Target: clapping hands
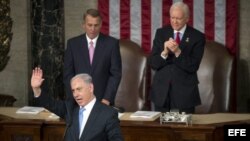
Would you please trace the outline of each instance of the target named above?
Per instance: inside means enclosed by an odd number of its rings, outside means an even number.
[[[164,46],[164,50],[165,54],[168,54],[170,52],[174,53],[176,57],[177,56],[178,57],[181,51],[178,44],[173,38],[169,38],[169,40],[165,41]]]

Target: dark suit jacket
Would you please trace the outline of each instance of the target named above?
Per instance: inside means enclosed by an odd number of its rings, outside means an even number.
[[[173,108],[189,108],[201,104],[200,96],[199,96],[197,71],[199,67],[204,51],[205,41],[205,35],[197,30],[189,26],[188,25],[186,29],[179,46],[181,50],[180,56],[177,59],[173,53],[169,54],[166,60],[161,57],[161,53],[164,48],[164,42],[170,38],[170,37],[174,38],[174,32],[171,26],[166,26],[157,30],[153,44],[153,48],[152,53],[150,58],[151,68],[156,71],[153,79],[151,95],[150,96],[151,100],[158,106],[163,106],[167,99],[168,92],[170,94],[169,98],[170,101],[175,103],[176,107]]]
[[[116,110],[109,106],[105,105],[101,103],[97,100],[89,116],[88,120],[86,124],[83,132],[81,136],[80,140],[79,139],[79,116],[78,118],[79,110],[79,106],[71,101],[57,101],[53,99],[52,100],[49,96],[42,92],[41,96],[35,99],[36,104],[39,106],[45,107],[47,109],[56,114],[62,118],[65,119],[66,124],[65,137],[64,136],[65,141],[117,141],[123,141],[123,139],[120,128],[118,116],[118,112]]]
[[[89,57],[88,45],[86,37],[86,34],[81,35],[68,40],[67,47],[64,58],[64,83],[66,87],[66,93],[69,98],[73,99],[70,84],[70,79],[77,74],[82,73],[87,73],[92,76],[94,86],[95,86],[94,92],[96,97],[99,101],[104,98],[104,99],[108,100],[112,103],[114,103],[115,96],[121,79],[121,73],[122,69],[121,62],[121,58],[119,46],[119,41],[116,39],[105,35],[100,33],[97,41],[93,61],[91,67]]]

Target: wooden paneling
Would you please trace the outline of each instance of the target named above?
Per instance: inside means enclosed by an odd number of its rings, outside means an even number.
[[[62,122],[53,122],[49,123],[46,123],[44,127],[43,128],[44,135],[42,136],[44,137],[43,140],[46,141],[63,141],[63,138],[65,130],[65,124]]]
[[[19,121],[13,120],[9,120],[5,121],[1,121],[1,132],[0,136],[1,135],[0,139],[3,139],[3,141],[41,141],[41,133],[42,127],[41,129],[43,122],[41,121],[36,121],[18,120]]]
[[[150,122],[144,121],[145,122],[139,121],[122,121],[120,123],[122,131],[125,141],[220,141],[224,140],[224,136],[223,125],[228,124],[232,123],[209,124],[203,125],[191,125],[167,124],[162,125],[157,121]],[[31,120],[25,120],[9,119],[0,121],[0,140],[7,141],[62,141],[64,136],[65,128],[65,124],[63,120],[57,121]]]

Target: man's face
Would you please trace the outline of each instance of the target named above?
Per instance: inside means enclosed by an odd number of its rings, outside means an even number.
[[[85,83],[82,79],[78,78],[74,79],[71,83],[71,87],[73,95],[73,96],[75,100],[78,104],[78,105],[83,106],[87,105],[94,97],[93,92],[93,84],[89,84]]]
[[[99,32],[100,32],[101,26],[102,23],[100,18],[98,17],[92,17],[91,15],[87,15],[83,24],[83,28],[90,39],[93,39],[98,36]]]
[[[176,8],[171,9],[170,14],[170,22],[173,29],[179,31],[183,26],[184,28],[184,26],[188,21],[188,17],[186,17],[184,11],[180,8],[176,7]]]

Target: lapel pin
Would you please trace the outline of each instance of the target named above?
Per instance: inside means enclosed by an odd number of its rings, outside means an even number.
[[[189,38],[187,36],[186,41],[187,42],[189,42]]]

